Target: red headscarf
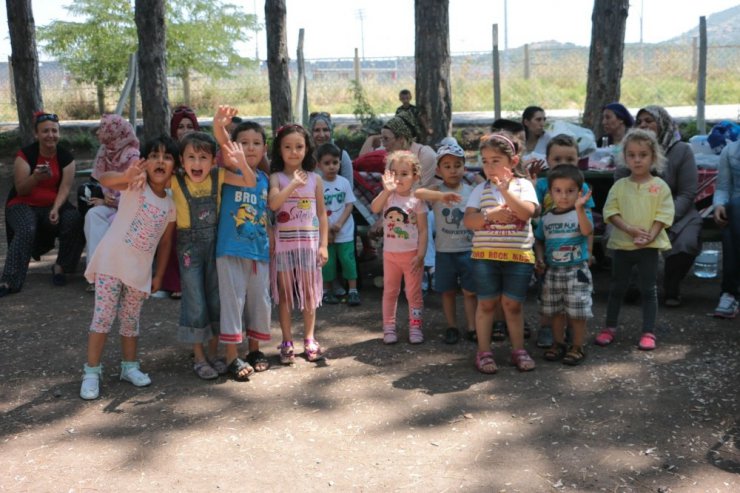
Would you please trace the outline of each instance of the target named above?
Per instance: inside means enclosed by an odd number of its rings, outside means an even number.
[[[175,108],[171,120],[171,137],[177,141],[177,129],[180,123],[183,118],[188,118],[192,123],[195,131],[199,131],[200,127],[198,123],[196,115],[193,110],[189,107],[185,105],[180,105]]]

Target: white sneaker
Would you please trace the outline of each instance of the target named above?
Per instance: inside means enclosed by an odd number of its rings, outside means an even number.
[[[148,375],[142,372],[139,367],[139,362],[122,362],[120,376],[120,380],[129,382],[138,387],[143,387],[151,384],[151,380]]]
[[[736,317],[740,309],[740,304],[732,294],[728,293],[723,293],[720,298],[719,302],[714,312],[715,317],[731,319]]]
[[[99,398],[99,389],[100,375],[102,371],[102,366],[92,367],[85,366],[85,374],[84,372],[80,392],[80,397],[85,400],[93,400]]]

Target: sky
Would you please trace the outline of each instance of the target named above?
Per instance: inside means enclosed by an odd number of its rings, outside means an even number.
[[[291,58],[295,58],[299,28],[305,28],[304,52],[305,58],[352,58],[356,47],[360,55],[369,58],[414,55],[414,0],[287,0],[288,47]],[[593,0],[450,0],[450,47],[452,53],[490,51],[492,43],[492,24],[499,23],[499,47],[515,48],[527,43],[555,40],[585,46],[590,43]],[[739,0],[631,0],[625,39],[627,43],[640,42],[640,19],[642,14],[643,42],[654,43],[670,39],[696,26],[701,15],[709,15],[740,4]],[[32,0],[36,26],[43,26],[56,19],[73,20],[64,8],[72,0]],[[263,30],[254,39],[239,46],[244,56],[265,58],[266,50],[265,34]],[[0,55],[4,59],[10,54],[6,10],[0,8]],[[250,13],[257,13],[260,22],[264,23],[264,2],[256,0],[228,0]],[[505,4],[508,16],[504,16]],[[41,52],[41,60],[47,59]]]

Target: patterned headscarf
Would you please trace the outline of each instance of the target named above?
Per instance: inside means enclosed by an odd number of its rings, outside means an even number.
[[[677,142],[681,140],[681,136],[677,126],[672,118],[663,107],[655,105],[651,105],[640,109],[637,114],[638,118],[641,112],[647,112],[655,119],[658,129],[657,139],[665,153]]]
[[[119,115],[115,114],[107,114],[102,116],[98,134],[100,145],[95,159],[92,176],[97,179],[104,173],[110,171],[123,172],[129,166],[133,159],[138,158],[140,154],[139,147],[139,141],[131,124]]]
[[[415,117],[410,112],[404,111],[400,111],[397,115],[390,119],[383,127],[391,131],[397,137],[403,137],[407,140],[409,144],[415,141],[415,139],[418,134],[416,126]]]
[[[187,118],[192,121],[194,131],[200,131],[200,127],[198,123],[196,114],[191,108],[185,105],[180,105],[174,109],[171,121],[171,137],[177,141],[177,130],[180,123],[183,118]]]

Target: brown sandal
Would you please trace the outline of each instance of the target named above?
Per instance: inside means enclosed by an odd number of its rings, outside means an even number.
[[[564,358],[567,352],[567,346],[563,343],[556,342],[546,350],[543,355],[544,359],[548,361],[558,361]]]
[[[576,366],[583,362],[585,358],[585,354],[583,350],[582,346],[571,346],[563,358],[562,362],[567,365]]]

